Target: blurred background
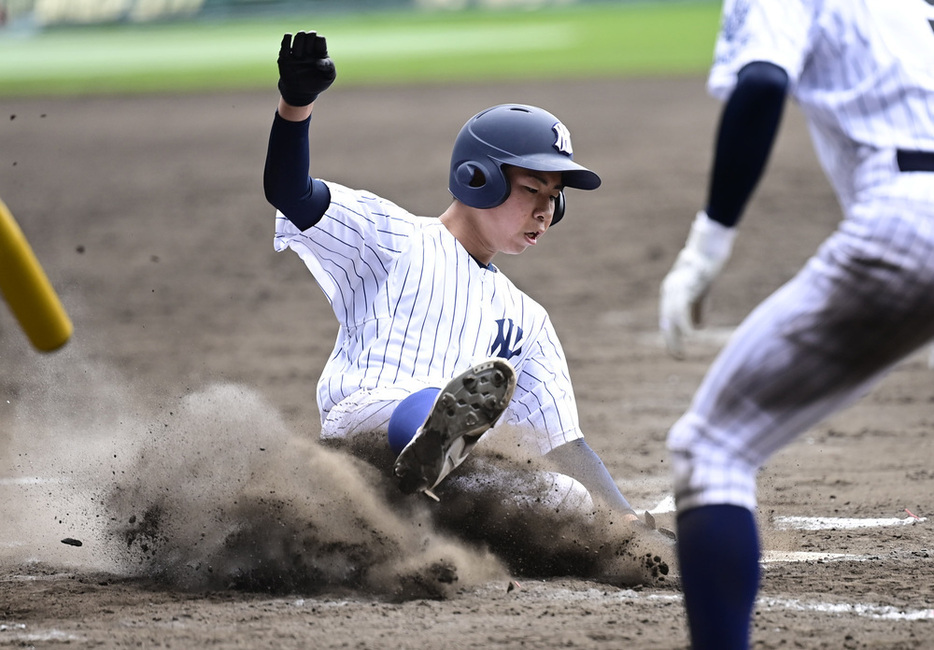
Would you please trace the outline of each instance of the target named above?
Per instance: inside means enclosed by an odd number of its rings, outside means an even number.
[[[696,74],[705,72],[710,63],[721,4],[708,0],[614,0],[6,0],[0,0],[0,97],[63,94],[113,93],[255,88],[267,84],[280,33],[313,28],[329,37],[341,58],[341,85],[429,81],[445,82]]]
[[[473,8],[497,9],[512,8],[535,9],[551,6],[581,4],[600,0],[3,0],[0,4],[0,25],[19,29],[30,29],[67,24],[126,23],[202,18],[230,17],[276,13],[319,12],[357,12],[371,10],[461,10]]]

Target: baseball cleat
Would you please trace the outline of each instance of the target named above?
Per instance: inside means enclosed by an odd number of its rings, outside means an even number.
[[[516,386],[516,373],[506,360],[496,358],[475,365],[450,381],[438,395],[425,422],[398,456],[393,470],[403,493],[422,492],[437,500],[432,491],[449,473],[462,463],[484,432],[494,425],[508,406]]]

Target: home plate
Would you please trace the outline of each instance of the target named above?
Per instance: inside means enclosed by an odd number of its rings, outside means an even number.
[[[649,511],[652,514],[663,514],[675,512],[676,507],[673,495],[669,495],[662,499],[654,508]]]

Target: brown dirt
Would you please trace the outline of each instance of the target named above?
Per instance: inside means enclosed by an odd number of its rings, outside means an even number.
[[[76,324],[72,342],[48,356],[33,351],[7,309],[0,313],[0,647],[535,648],[684,648],[685,621],[677,586],[623,588],[571,571],[516,576],[488,551],[431,527],[424,504],[391,506],[372,468],[316,445],[315,381],[332,345],[336,325],[324,300],[297,257],[272,253],[272,214],[260,187],[266,140],[277,96],[270,92],[203,96],[4,100],[0,124],[0,195],[17,217]],[[791,107],[767,178],[754,199],[731,261],[712,298],[710,335],[694,342],[687,362],[669,360],[655,332],[657,290],[703,197],[718,105],[704,94],[703,78],[387,89],[331,89],[317,107],[312,134],[317,175],[378,192],[422,214],[439,214],[447,204],[446,169],[450,142],[463,121],[477,110],[505,100],[539,104],[562,116],[573,133],[577,159],[603,174],[604,186],[596,192],[569,192],[569,217],[533,251],[496,261],[550,310],[569,357],[585,433],[635,506],[651,510],[669,493],[664,441],[667,429],[683,411],[726,330],[796,270],[838,220],[838,208],[816,163],[800,115]],[[824,531],[781,530],[775,516],[928,517],[933,508],[931,370],[919,352],[856,406],[807,433],[762,470],[760,518],[766,550],[857,554],[867,559],[767,564],[755,624],[757,648],[934,648],[929,636],[934,601],[931,524]]]

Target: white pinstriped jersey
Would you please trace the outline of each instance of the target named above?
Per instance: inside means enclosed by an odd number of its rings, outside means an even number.
[[[275,250],[291,249],[301,257],[328,299],[339,324],[338,338],[318,384],[318,405],[323,420],[334,406],[360,389],[400,385],[416,388],[426,384],[440,386],[477,361],[494,356],[509,359],[517,372],[517,389],[502,422],[534,433],[541,455],[564,443],[581,437],[577,409],[564,353],[545,309],[519,289],[493,266],[481,267],[437,218],[415,216],[385,199],[328,181],[332,202],[321,221],[302,233],[285,216],[276,214]]]
[[[760,60],[777,64],[789,73],[792,93],[807,118],[816,152],[844,208],[849,208],[862,191],[881,191],[894,195],[912,194],[918,187],[890,187],[908,179],[897,172],[895,149],[934,151],[934,105],[929,101],[934,84],[934,7],[929,0],[726,0],[715,56],[708,83],[709,92],[721,99],[728,96],[735,84],[736,73],[749,62]]]

